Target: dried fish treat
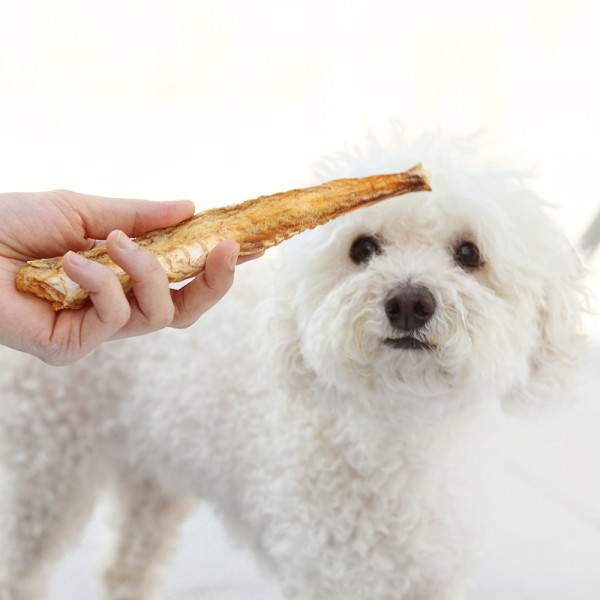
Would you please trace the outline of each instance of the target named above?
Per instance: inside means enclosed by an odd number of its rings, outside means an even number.
[[[238,204],[205,211],[178,225],[149,232],[134,240],[156,256],[171,282],[182,281],[203,271],[208,253],[223,239],[234,239],[240,246],[240,256],[256,254],[274,246],[304,231],[325,223],[350,211],[410,192],[430,190],[429,173],[419,164],[404,173],[347,179],[339,179],[313,187],[264,196]],[[80,308],[90,294],[67,277],[62,267],[62,257],[31,260],[17,273],[16,284],[18,290],[32,293],[51,302],[55,310]],[[99,247],[79,253],[83,256],[107,266],[117,275],[126,293],[131,291],[131,278],[112,261],[104,247]]]

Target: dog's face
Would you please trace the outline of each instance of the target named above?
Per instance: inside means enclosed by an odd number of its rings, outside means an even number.
[[[438,170],[423,161],[433,174],[433,192],[407,195],[355,213],[303,236],[288,249],[281,278],[282,288],[280,334],[288,332],[286,377],[297,373],[299,386],[313,380],[350,397],[360,397],[364,403],[393,403],[400,397],[416,399],[439,397],[522,399],[531,404],[546,396],[564,380],[578,349],[577,260],[533,198],[519,182],[505,175],[476,176]],[[389,405],[367,407],[389,413]]]

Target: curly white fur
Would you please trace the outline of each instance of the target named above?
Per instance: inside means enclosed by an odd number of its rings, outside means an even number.
[[[285,245],[275,266],[267,259],[241,268],[234,291],[194,328],[110,344],[74,366],[58,369],[15,354],[4,353],[0,381],[0,600],[40,599],[47,567],[78,534],[102,485],[112,485],[115,538],[105,557],[104,584],[106,600],[148,600],[160,597],[160,568],[192,499],[204,498],[218,505],[226,521],[280,577],[284,595],[291,600],[454,600],[461,598],[478,553],[476,511],[482,484],[476,468],[500,409],[539,409],[564,393],[581,344],[578,332],[580,305],[578,261],[518,175],[478,165],[473,155],[454,146],[436,148],[424,143],[372,152],[366,161],[344,160],[327,175],[351,175],[400,170],[421,159],[433,173],[433,193],[404,196],[339,219]],[[431,350],[393,349],[383,341],[400,335],[383,310],[385,297],[397,284],[426,288],[436,301],[432,319],[410,335],[431,345]],[[372,235],[382,250],[364,263],[355,264],[348,255],[355,238]],[[455,249],[464,240],[477,244],[485,263],[480,269],[466,269],[456,262]]]

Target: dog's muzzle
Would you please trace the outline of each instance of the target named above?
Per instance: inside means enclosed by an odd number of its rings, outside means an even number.
[[[384,309],[389,322],[396,331],[408,334],[413,333],[425,326],[435,313],[436,307],[436,301],[430,291],[423,287],[403,285],[396,287],[387,294],[384,303]],[[429,344],[412,335],[402,335],[384,340],[386,344],[395,348],[416,349],[425,349],[430,348]]]

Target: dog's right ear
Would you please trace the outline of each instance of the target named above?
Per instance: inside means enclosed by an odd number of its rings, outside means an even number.
[[[554,254],[551,261],[546,262],[545,272],[541,271],[536,275],[544,280],[544,293],[538,305],[539,325],[539,338],[534,350],[530,353],[527,379],[517,384],[503,400],[503,407],[507,413],[538,413],[549,407],[572,397],[573,393],[573,380],[583,352],[585,339],[581,331],[581,319],[587,300],[582,283],[585,271],[575,252],[569,248],[565,248],[562,252]]]

